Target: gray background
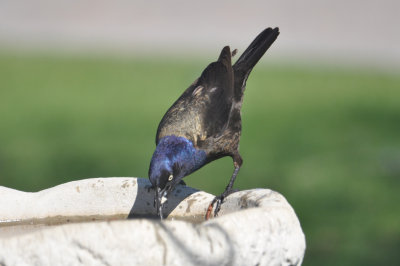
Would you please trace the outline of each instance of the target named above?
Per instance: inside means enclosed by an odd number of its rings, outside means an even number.
[[[222,46],[227,44],[242,51],[249,42],[266,26],[280,26],[281,35],[270,56],[283,61],[306,63],[311,62],[326,62],[333,64],[365,65],[388,69],[398,69],[400,65],[400,32],[399,28],[400,1],[347,0],[326,1],[320,0],[286,1],[210,1],[128,1],[124,0],[104,1],[80,0],[82,1],[60,0],[56,1],[2,0],[0,4],[0,47],[6,50],[10,49],[84,53],[105,53],[143,55],[199,56],[210,53],[217,53]]]

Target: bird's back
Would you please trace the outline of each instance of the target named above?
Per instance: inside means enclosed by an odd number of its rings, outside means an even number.
[[[231,55],[229,47],[224,47],[217,62],[212,63],[205,69],[201,75],[180,97],[168,110],[162,119],[159,125],[156,137],[156,144],[164,136],[174,135],[180,137],[184,137],[190,140],[196,148],[201,148],[202,144],[210,138],[216,137],[223,132],[227,125],[231,108],[234,91],[233,88],[233,70],[231,64]]]

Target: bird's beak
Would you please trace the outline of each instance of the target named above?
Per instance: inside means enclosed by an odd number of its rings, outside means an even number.
[[[167,195],[167,193],[166,189],[164,189],[156,188],[155,193],[155,205],[157,210],[157,214],[160,218],[162,221],[163,217],[162,210],[163,204],[165,201],[164,197],[168,196]]]
[[[161,220],[163,219],[162,213],[162,209],[163,205],[167,200],[167,198],[168,194],[172,191],[175,185],[167,185],[162,189],[158,187],[155,188],[155,195],[154,204],[156,207],[157,211],[157,215],[160,216]]]

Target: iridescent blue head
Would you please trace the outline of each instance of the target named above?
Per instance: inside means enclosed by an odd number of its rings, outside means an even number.
[[[162,207],[162,198],[167,196],[170,191],[186,176],[203,166],[206,161],[206,154],[204,151],[196,149],[191,141],[183,137],[178,137],[173,135],[161,138],[152,157],[149,170],[149,179],[156,191],[155,200],[158,214],[162,217],[161,211]]]

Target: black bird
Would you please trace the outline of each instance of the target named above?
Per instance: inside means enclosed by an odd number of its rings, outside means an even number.
[[[279,29],[267,28],[257,36],[232,67],[231,58],[236,50],[231,54],[229,46],[223,48],[217,61],[209,64],[198,79],[194,81],[168,110],[159,124],[156,136],[156,149],[152,157],[149,169],[149,178],[155,190],[155,204],[158,214],[162,220],[162,205],[168,194],[183,178],[210,162],[225,156],[232,156],[234,165],[234,172],[224,192],[213,200],[206,215],[207,220],[216,202],[214,216],[218,213],[220,205],[226,196],[231,192],[235,179],[242,164],[242,159],[238,151],[241,132],[241,108],[247,79],[252,69],[276,39],[279,34]]]

